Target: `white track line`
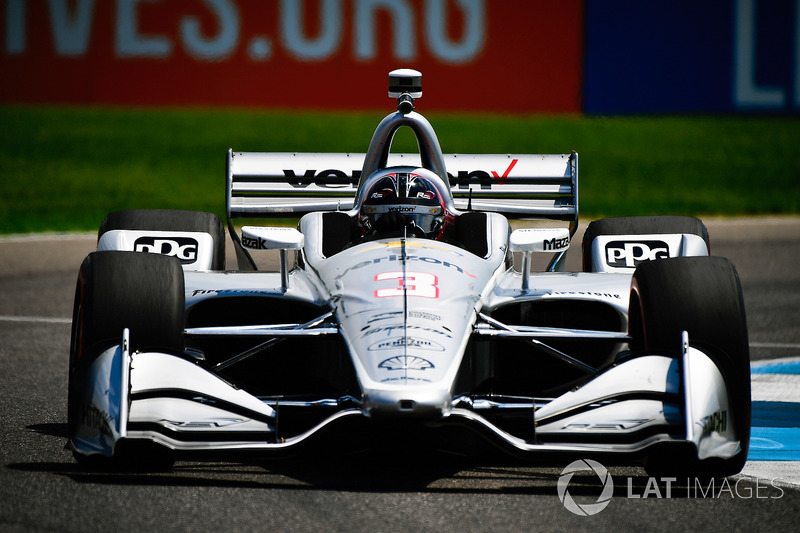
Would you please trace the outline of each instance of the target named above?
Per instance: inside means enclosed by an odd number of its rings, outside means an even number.
[[[25,316],[6,316],[0,315],[0,322],[23,322],[46,323],[70,323],[73,321],[69,318],[49,317]]]
[[[800,375],[790,374],[771,374],[753,373],[752,378],[752,401],[767,401],[800,402]],[[72,319],[68,318],[33,316],[16,316],[0,315],[0,322],[13,322],[51,324],[70,324]],[[783,358],[755,361],[750,364],[753,369],[778,363],[791,363],[800,361],[800,357]],[[771,347],[775,345],[782,347],[796,347],[800,349],[800,345],[791,344],[769,343]]]
[[[781,343],[759,342],[752,342],[748,344],[752,348],[770,348],[793,349],[800,349],[800,343]]]
[[[0,322],[29,322],[52,323],[70,323],[72,319],[68,318],[27,316],[0,315]],[[800,349],[800,343],[781,343],[759,342],[753,342],[748,345],[752,348]],[[763,366],[776,363],[782,363],[800,361],[800,357],[792,357],[790,358],[784,358],[753,361],[751,367]]]
[[[97,232],[71,232],[69,233],[45,233],[23,234],[0,235],[0,243],[30,242],[53,241],[85,240],[90,239],[97,239]]]

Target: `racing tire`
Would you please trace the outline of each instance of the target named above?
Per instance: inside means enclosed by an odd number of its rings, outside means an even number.
[[[183,335],[184,323],[184,280],[182,268],[177,258],[161,255],[121,251],[102,251],[89,254],[80,267],[74,300],[70,349],[68,393],[68,431],[70,440],[76,434],[81,413],[80,400],[84,390],[91,385],[87,380],[87,371],[99,354],[120,342],[124,327],[130,330],[130,352],[156,350],[169,353],[181,353],[184,349]],[[94,467],[139,467],[161,469],[172,462],[164,457],[168,454],[124,455],[114,457],[84,456],[75,452],[74,456],[79,463]]]
[[[137,209],[111,212],[102,223],[98,233],[98,241],[105,232],[116,230],[172,231],[208,233],[212,238],[214,249],[211,270],[225,270],[225,230],[219,217],[215,214],[206,212],[162,209]]]
[[[670,446],[655,451],[646,459],[645,470],[653,477],[668,475],[720,478],[738,473],[743,468],[748,454],[751,422],[751,388],[749,346],[745,311],[740,281],[734,266],[728,259],[720,257],[683,257],[645,262],[638,266],[633,276],[629,314],[630,322],[631,350],[653,352],[679,357],[681,353],[681,332],[687,330],[690,344],[704,351],[718,367],[726,384],[735,430],[741,445],[739,452],[730,459],[710,459],[699,461],[693,448],[683,453]]]
[[[583,272],[591,272],[594,258],[592,254],[592,243],[598,236],[613,235],[681,234],[691,234],[699,236],[703,239],[710,254],[710,242],[707,229],[701,220],[693,217],[681,216],[633,216],[601,219],[590,222],[584,234],[582,244]]]

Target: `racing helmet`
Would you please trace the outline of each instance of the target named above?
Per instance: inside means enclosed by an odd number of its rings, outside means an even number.
[[[366,234],[407,231],[408,236],[418,236],[442,240],[448,227],[452,225],[455,215],[448,189],[437,175],[426,169],[410,167],[394,167],[375,172],[362,187],[359,210],[359,220]]]

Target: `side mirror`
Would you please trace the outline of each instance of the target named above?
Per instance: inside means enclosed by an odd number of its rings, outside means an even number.
[[[288,250],[301,250],[304,244],[304,235],[295,228],[284,227],[243,226],[241,239],[243,247],[251,249],[272,250],[280,250],[281,280],[281,290],[285,293],[288,289],[289,281]]]
[[[525,228],[512,231],[510,238],[510,248],[512,252],[520,252],[524,253],[537,252],[560,252],[569,248],[570,244],[570,237],[568,228]]]
[[[302,248],[304,243],[304,235],[295,228],[285,227],[244,226],[241,228],[242,234],[242,244],[244,248],[253,249],[272,250],[276,249],[281,250],[298,250]]]
[[[568,228],[523,228],[512,231],[509,242],[511,252],[519,252],[523,253],[522,274],[522,291],[528,290],[530,271],[530,254],[534,252],[557,253],[564,252],[570,247],[570,236]]]

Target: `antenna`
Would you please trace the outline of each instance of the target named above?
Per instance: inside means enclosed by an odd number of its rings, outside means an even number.
[[[411,69],[398,69],[389,73],[389,87],[388,96],[391,98],[396,98],[398,103],[398,111],[403,114],[408,114],[414,110],[414,99],[422,97],[422,74],[418,71]]]

